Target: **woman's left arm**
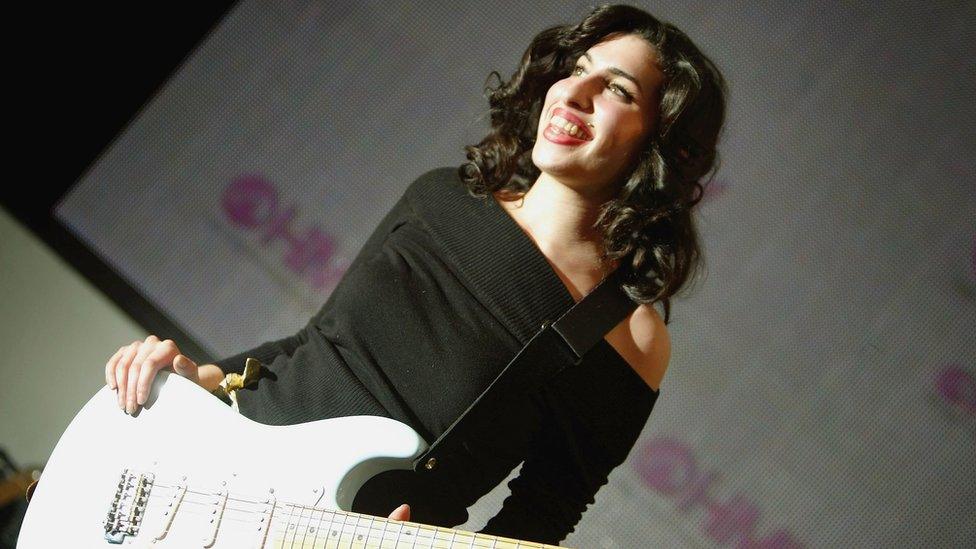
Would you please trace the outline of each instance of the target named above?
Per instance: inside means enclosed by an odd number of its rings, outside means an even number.
[[[607,483],[610,472],[624,462],[644,427],[656,399],[656,394],[643,389],[641,384],[621,383],[604,388],[577,382],[571,386],[564,385],[545,388],[532,397],[542,419],[541,427],[536,433],[519,475],[508,483],[511,493],[496,516],[487,523],[481,532],[556,545],[573,531],[588,506],[594,502],[597,491]]]

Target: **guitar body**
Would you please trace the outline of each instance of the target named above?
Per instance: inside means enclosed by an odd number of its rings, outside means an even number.
[[[426,448],[426,442],[409,427],[392,419],[370,416],[345,417],[289,426],[265,426],[239,415],[195,384],[179,376],[161,370],[145,407],[133,418],[120,410],[115,392],[104,386],[80,411],[59,440],[29,504],[17,546],[23,549],[58,547],[110,547],[117,544],[151,547],[254,547],[273,546],[330,547],[361,542],[364,532],[373,547],[399,547],[391,525],[413,524],[379,519],[348,512],[359,488],[375,474],[393,469],[410,469],[411,461]]]

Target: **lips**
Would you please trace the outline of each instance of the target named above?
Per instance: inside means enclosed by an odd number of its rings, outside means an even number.
[[[586,122],[569,110],[562,108],[557,108],[552,111],[552,116],[559,116],[576,125],[583,134],[586,140],[588,141],[593,139],[593,135],[590,130]]]

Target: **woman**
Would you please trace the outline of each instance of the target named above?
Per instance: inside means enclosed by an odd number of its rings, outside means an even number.
[[[228,372],[241,372],[246,356],[265,362],[269,374],[255,389],[238,395],[241,413],[263,423],[286,424],[356,414],[386,415],[409,424],[430,443],[460,415],[545,321],[559,316],[616,268],[626,269],[624,289],[639,306],[573,367],[508,413],[497,433],[484,435],[470,462],[456,464],[453,482],[403,489],[404,499],[414,505],[413,521],[452,526],[468,520],[465,509],[525,461],[502,510],[481,531],[526,540],[557,543],[570,533],[610,472],[625,459],[650,414],[669,361],[669,299],[685,284],[699,263],[700,251],[690,211],[703,195],[702,181],[716,168],[716,144],[724,119],[726,86],[718,70],[681,31],[632,6],[600,6],[576,25],[552,27],[535,36],[513,78],[490,90],[492,132],[479,145],[466,147],[468,161],[457,169],[435,169],[417,179],[376,229],[320,312],[298,334],[198,368],[173,342],[152,337],[120,348],[106,365],[106,382],[118,391],[120,406],[131,413],[144,402],[155,373],[166,366],[212,390]],[[390,516],[405,520],[411,511],[403,505]],[[651,304],[662,302],[663,319]]]

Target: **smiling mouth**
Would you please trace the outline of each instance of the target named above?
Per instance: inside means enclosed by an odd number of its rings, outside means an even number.
[[[565,134],[575,138],[587,141],[593,139],[581,128],[575,124],[558,115],[554,115],[550,120],[550,126],[558,133]]]
[[[575,136],[569,133],[563,128],[551,123],[547,124],[543,132],[543,137],[547,140],[556,144],[574,146],[580,146],[588,143],[589,141],[581,137]]]

